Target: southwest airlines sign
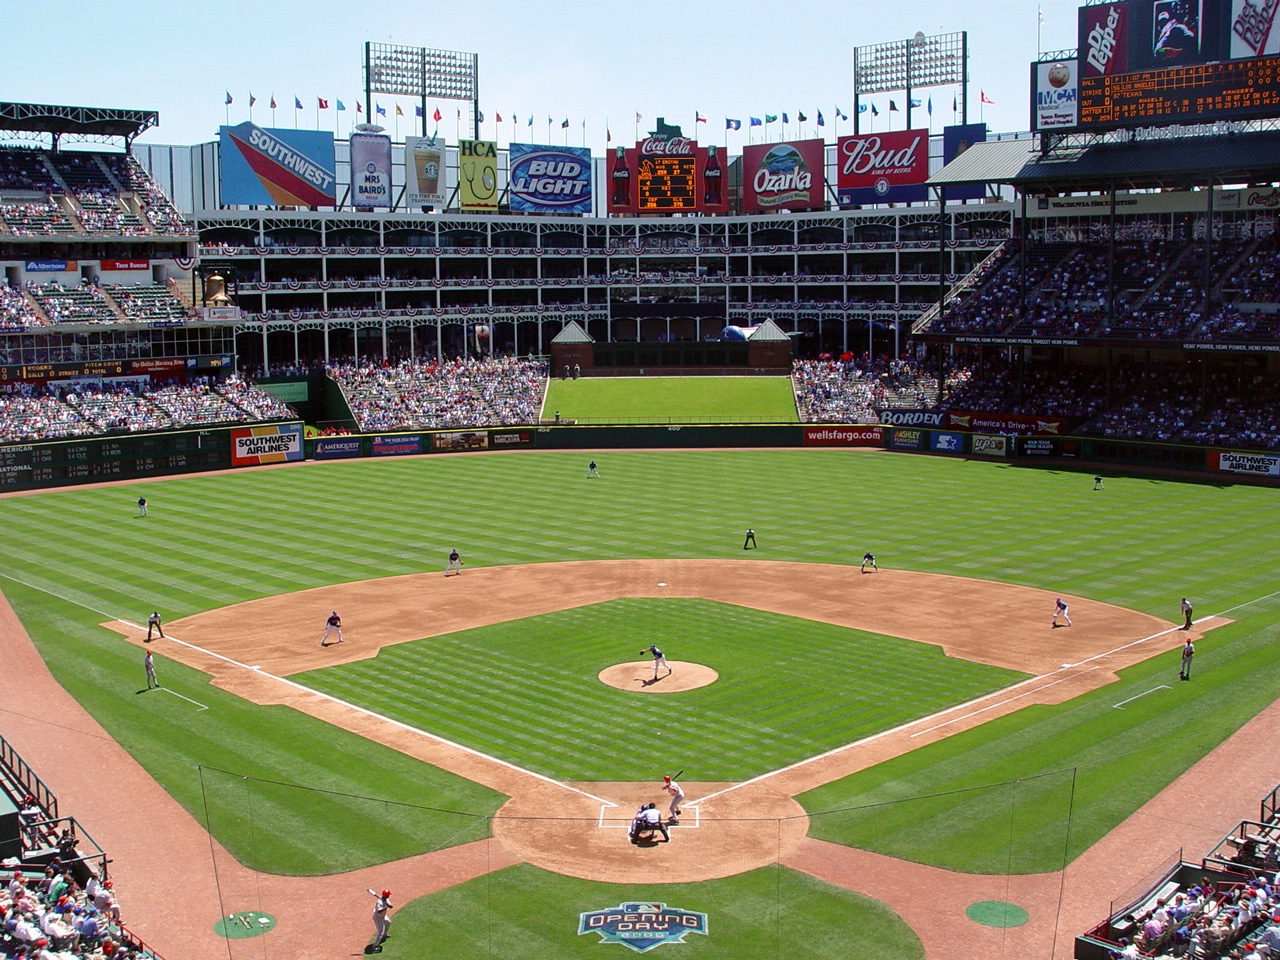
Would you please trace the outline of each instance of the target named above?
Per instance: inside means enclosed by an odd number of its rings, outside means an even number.
[[[260,128],[249,121],[233,127],[222,127],[220,131],[221,203],[231,205],[296,206],[334,206],[336,199],[336,180],[333,135],[328,132]]]

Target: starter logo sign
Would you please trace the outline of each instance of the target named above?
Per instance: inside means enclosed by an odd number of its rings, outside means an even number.
[[[247,121],[233,127],[221,127],[220,134],[221,203],[229,205],[293,206],[334,206],[336,199],[336,167],[332,133],[313,131],[264,129]]]
[[[691,933],[708,934],[707,914],[669,907],[662,903],[644,902],[624,902],[616,908],[580,913],[578,934],[598,933],[601,937],[600,943],[620,943],[637,952],[645,952],[667,943],[683,943],[685,935]]]
[[[510,181],[509,195],[511,211],[516,212],[588,213],[591,209],[591,158],[589,148],[545,146],[513,143],[509,145]]]

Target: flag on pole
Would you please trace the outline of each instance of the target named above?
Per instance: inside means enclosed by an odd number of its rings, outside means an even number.
[[[533,123],[533,115],[531,114],[528,119],[527,124],[528,127],[532,127]]]
[[[802,123],[807,122],[807,116],[802,112],[798,112],[798,122]]]
[[[879,116],[879,112],[874,103],[871,106],[871,113],[873,117]]]
[[[322,98],[317,97],[318,105],[318,109],[329,109],[329,104],[327,100]]]
[[[782,123],[785,124],[790,123],[789,118],[787,113],[783,111],[782,116]]]
[[[460,121],[461,119],[461,111],[460,106],[457,110],[457,114],[456,119]]]
[[[707,118],[701,115],[700,112],[695,111],[695,123],[707,123]]]
[[[740,130],[742,124],[740,119],[736,119],[726,118],[726,130]]]
[[[635,122],[637,123],[641,122],[643,118],[640,112],[637,111],[635,115]]]
[[[377,116],[381,116],[386,117],[387,115],[385,108],[380,105],[375,104],[375,111]]]
[[[420,104],[415,106],[415,118],[423,118],[423,109]]]
[[[859,114],[866,113],[869,108],[869,104],[860,104],[858,107]],[[847,119],[846,117],[842,119]]]
[[[356,112],[358,113],[362,113],[363,109],[361,104],[357,99],[357,103]]]
[[[820,110],[818,110],[816,116],[816,124],[820,127],[825,126],[824,118]]]
[[[485,116],[483,111],[477,111],[477,123],[485,123]]]
[[[779,116],[775,115],[770,115],[766,113],[764,119],[766,125],[773,122],[777,122]]]
[[[953,95],[953,104],[952,108],[954,112],[958,110],[958,100],[957,96]]]
[[[981,103],[994,105],[995,101],[991,100],[985,93],[985,91],[980,91],[980,95]]]
[[[225,105],[229,105],[233,103],[233,99],[231,94],[226,90],[225,97]]]
[[[300,110],[304,108],[299,98],[295,95],[295,110]]]
[[[340,112],[347,110],[345,106],[341,99],[337,99],[336,104],[336,110]]]
[[[395,108],[395,114],[398,118],[404,116],[401,106],[398,103]]]
[[[499,113],[495,113],[495,123],[502,123],[503,121],[502,115]],[[514,123],[514,116],[513,121]]]
[[[749,118],[749,126],[752,127],[762,126],[762,122],[761,119],[753,116]]]
[[[250,91],[249,96],[249,105],[251,109],[256,103],[256,97]]]
[[[270,100],[270,109],[274,110],[277,109],[277,103],[274,97],[274,94],[272,94]]]
[[[931,117],[933,112],[932,97],[928,97],[927,106],[928,115]]]
[[[606,131],[606,141],[607,143],[611,142],[612,138],[610,129],[607,126]]]
[[[568,118],[566,117],[561,124],[561,129],[567,129],[570,125]]]
[[[1045,21],[1042,7],[1038,7],[1038,24],[1043,25]]]
[[[914,109],[921,107],[923,105],[921,101],[917,99],[914,98],[910,99],[910,107]]]
[[[443,120],[443,115],[438,107],[434,111],[432,117],[433,120],[438,123]]]
[[[847,121],[850,118],[836,105],[835,110],[838,119]]]
[[[889,112],[900,112],[895,100],[891,99],[889,101]]]

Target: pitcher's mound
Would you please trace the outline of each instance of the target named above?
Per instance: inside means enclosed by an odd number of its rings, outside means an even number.
[[[708,685],[718,680],[718,672],[704,665],[679,661],[669,661],[671,672],[660,669],[656,682],[654,678],[654,668],[651,660],[647,660],[613,665],[602,670],[597,679],[610,686],[634,692],[649,693],[663,693],[687,691]]]

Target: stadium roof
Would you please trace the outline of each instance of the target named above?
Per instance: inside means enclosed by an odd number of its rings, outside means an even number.
[[[115,136],[131,140],[146,130],[158,124],[158,112],[151,110],[137,110],[0,102],[0,130],[23,132],[49,133],[56,137],[69,134]]]
[[[1118,189],[1171,188],[1213,183],[1269,182],[1280,176],[1280,132],[1270,131],[1261,133],[1120,143],[1106,143],[1062,148],[1046,156],[1039,153],[1037,141],[1027,139],[976,143],[927,181],[930,186],[1004,182],[1030,192],[1096,190],[1114,182]]]
[[[570,320],[552,340],[551,343],[595,343],[594,339],[575,320]]]
[[[771,319],[765,319],[751,335],[749,339],[754,342],[765,341],[787,341],[790,337]]]

